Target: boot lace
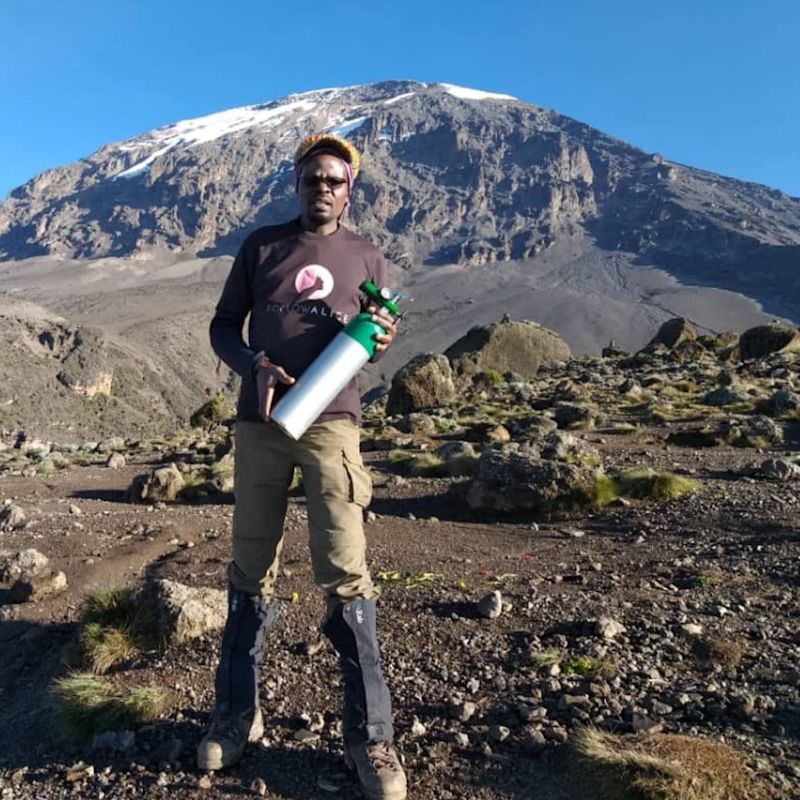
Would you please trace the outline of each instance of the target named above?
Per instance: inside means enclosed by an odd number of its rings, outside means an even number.
[[[392,772],[397,772],[399,768],[398,759],[392,744],[386,741],[382,741],[368,745],[367,753],[370,763],[377,773],[386,770]]]

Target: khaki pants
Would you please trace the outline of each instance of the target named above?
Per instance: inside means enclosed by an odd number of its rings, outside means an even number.
[[[363,510],[371,500],[371,482],[360,456],[358,427],[349,420],[332,420],[314,424],[299,441],[295,441],[270,424],[239,421],[236,427],[235,478],[235,507],[233,523],[233,559],[229,569],[229,579],[235,589],[267,599],[272,598],[283,540],[283,528],[288,499],[288,490],[296,465],[301,468],[307,502],[311,559],[315,582],[325,590],[329,613],[336,604],[359,598],[370,599],[378,595],[366,565],[366,546],[363,528]]]

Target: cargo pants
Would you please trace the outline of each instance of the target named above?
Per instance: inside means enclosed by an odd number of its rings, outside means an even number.
[[[314,423],[299,441],[294,441],[275,426],[259,422],[239,421],[236,426],[236,447],[234,467],[235,505],[233,524],[233,557],[229,569],[229,579],[233,588],[267,600],[273,596],[284,534],[283,529],[288,501],[288,491],[296,465],[301,469],[306,494],[311,561],[315,581],[326,593],[328,616],[337,605],[356,599],[370,599],[379,595],[366,566],[366,543],[363,528],[363,510],[371,500],[371,481],[359,454],[359,428],[352,421],[336,419]]]

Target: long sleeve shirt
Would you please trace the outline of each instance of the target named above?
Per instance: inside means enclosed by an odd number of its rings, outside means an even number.
[[[285,224],[263,227],[249,235],[236,256],[210,326],[211,344],[218,356],[242,378],[237,411],[238,419],[260,421],[254,368],[262,355],[284,368],[290,376],[298,378],[324,348],[361,308],[360,284],[367,279],[379,286],[386,285],[387,263],[378,248],[342,225],[330,236],[305,231],[297,219]],[[320,419],[350,418],[358,424],[361,419],[360,399],[355,377],[321,414]],[[276,388],[275,403],[288,387],[280,385]],[[243,325],[249,313],[247,340],[243,335]]]

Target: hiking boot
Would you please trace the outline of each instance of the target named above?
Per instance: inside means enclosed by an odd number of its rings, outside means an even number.
[[[224,769],[237,763],[242,757],[247,744],[256,741],[262,737],[264,732],[263,721],[260,709],[257,709],[251,723],[248,725],[249,715],[218,715],[213,718],[210,729],[198,746],[197,755],[197,762],[199,770],[210,771]]]
[[[407,793],[407,783],[405,774],[395,749],[390,741],[345,744],[345,761],[348,767],[356,771],[360,783],[363,796],[369,800],[405,800]]]

